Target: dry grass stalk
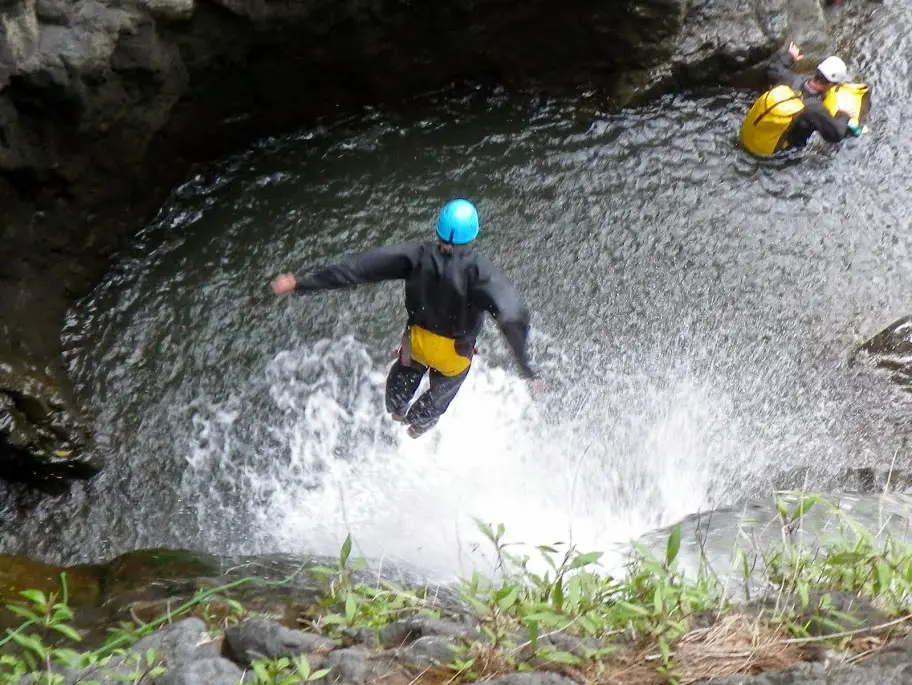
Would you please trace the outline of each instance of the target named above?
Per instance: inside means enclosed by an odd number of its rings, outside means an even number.
[[[692,631],[683,637],[675,647],[674,661],[682,685],[712,678],[735,675],[747,675],[786,667],[802,660],[802,651],[794,646],[781,644],[785,633],[785,628],[775,628],[761,621],[742,615],[734,615],[721,620],[709,628]]]

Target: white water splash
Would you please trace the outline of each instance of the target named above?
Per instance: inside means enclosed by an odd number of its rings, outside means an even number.
[[[642,378],[625,384],[614,378],[612,389],[626,398],[622,411],[608,406],[595,388],[578,400],[558,402],[556,418],[545,417],[546,404],[531,399],[524,381],[480,357],[451,407],[434,430],[414,441],[384,413],[383,396],[386,367],[378,367],[363,344],[349,337],[279,354],[268,365],[264,379],[269,391],[256,396],[272,405],[259,411],[253,439],[237,423],[238,411],[215,407],[205,426],[207,445],[191,454],[184,486],[198,489],[215,464],[224,478],[235,468],[235,487],[252,506],[256,541],[251,551],[271,550],[335,555],[348,531],[353,535],[357,553],[376,559],[386,559],[444,581],[475,569],[490,570],[492,548],[477,529],[474,519],[505,526],[509,540],[530,546],[572,541],[583,551],[605,551],[604,563],[613,568],[621,561],[627,541],[706,506],[714,466],[744,448],[718,388],[686,378],[646,393]],[[237,452],[256,450],[256,440],[275,444],[277,457],[250,456],[239,467]],[[215,505],[221,513],[231,509],[223,501]]]

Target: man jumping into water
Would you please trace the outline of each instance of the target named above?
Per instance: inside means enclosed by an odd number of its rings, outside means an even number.
[[[517,359],[523,376],[532,382],[532,392],[538,394],[541,390],[541,381],[530,365],[526,352],[529,314],[516,289],[488,260],[474,250],[473,243],[479,233],[479,218],[475,205],[464,199],[457,199],[445,204],[437,220],[436,240],[379,247],[366,252],[346,256],[340,262],[299,277],[291,273],[279,274],[270,284],[276,294],[317,292],[391,280],[404,280],[407,323],[396,361],[390,369],[386,384],[386,408],[394,420],[406,424],[411,438],[417,438],[435,425],[451,403],[469,372],[477,338],[487,311],[494,317]],[[408,407],[426,372],[429,376],[429,389]]]

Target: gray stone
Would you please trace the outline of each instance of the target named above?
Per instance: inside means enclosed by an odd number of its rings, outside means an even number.
[[[385,648],[402,646],[422,637],[432,636],[456,638],[468,642],[477,641],[483,639],[483,633],[475,626],[451,620],[444,620],[427,617],[417,617],[383,626],[379,631],[379,644]]]
[[[581,658],[586,658],[588,654],[596,651],[603,646],[595,640],[579,638],[561,633],[541,635],[536,643],[539,649],[546,647],[556,650],[570,653]],[[522,640],[517,643],[523,646],[516,656],[521,661],[531,661],[534,657],[531,645],[528,644],[528,635],[524,635]]]
[[[545,672],[530,672],[528,673],[514,673],[490,680],[485,681],[486,685],[576,685],[575,681],[555,673]]]
[[[205,622],[197,618],[187,618],[162,628],[137,642],[132,651],[144,655],[150,648],[155,650],[164,667],[171,671],[187,663],[219,655],[219,643],[208,634]]]
[[[337,642],[322,636],[289,629],[273,621],[257,618],[250,618],[225,630],[227,655],[235,662],[249,665],[254,659],[265,658],[290,657],[302,654],[319,653],[326,653],[339,646]]]
[[[103,685],[136,681],[154,666],[162,666],[168,671],[155,682],[165,683],[163,679],[187,665],[219,657],[217,642],[210,637],[203,622],[197,618],[188,618],[168,626],[140,640],[125,654],[110,657],[103,663],[96,666],[75,670],[66,669],[61,672],[67,685],[88,681],[98,682]],[[154,663],[147,663],[147,653],[150,648],[155,650],[156,658]]]
[[[236,685],[242,681],[245,674],[238,666],[227,659],[219,657],[210,657],[186,663],[156,679],[156,685]]]
[[[436,667],[444,667],[449,664],[463,652],[454,642],[451,638],[435,636],[425,636],[419,638],[403,649],[399,650],[398,659],[405,664],[421,668]]]
[[[362,648],[348,648],[334,651],[327,658],[323,667],[331,670],[322,681],[328,685],[337,685],[341,683],[348,685],[365,685],[382,678],[386,685],[406,684],[412,680],[396,664],[392,657],[386,654],[372,655],[370,651]]]

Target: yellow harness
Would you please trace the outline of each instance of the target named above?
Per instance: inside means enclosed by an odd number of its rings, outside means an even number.
[[[419,326],[411,325],[408,331],[408,353],[410,357],[419,363],[435,370],[448,377],[455,377],[464,372],[470,365],[471,359],[460,354],[456,350],[456,343],[454,339],[438,335]]]
[[[740,138],[742,144],[749,153],[764,157],[768,157],[788,146],[785,136],[796,116],[806,109],[800,95],[787,85],[778,85],[761,95],[754,103],[741,125]]]

